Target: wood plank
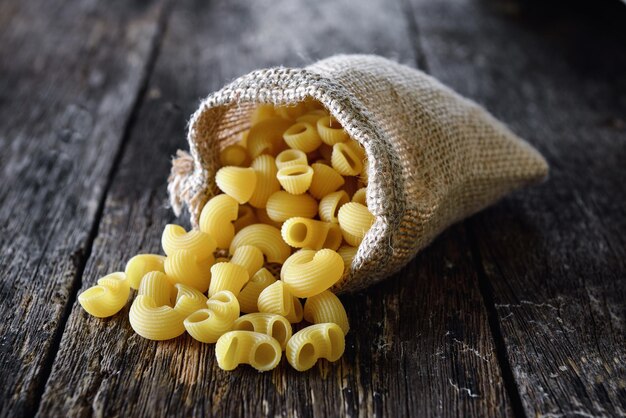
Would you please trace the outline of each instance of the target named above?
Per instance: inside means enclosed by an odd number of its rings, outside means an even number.
[[[126,124],[143,82],[157,32],[161,6],[135,2],[117,1],[100,4],[89,1],[5,1],[0,3],[0,159],[0,300],[0,382],[0,417],[35,414],[69,310],[68,302],[75,298],[77,276],[81,274],[93,239],[93,228],[98,217],[110,171],[123,138]]]
[[[551,163],[551,180],[539,187],[520,192],[469,221],[468,228],[483,267],[487,298],[492,300],[509,359],[527,416],[619,416],[626,412],[626,344],[624,322],[626,315],[626,261],[626,167],[625,163],[626,137],[624,125],[626,85],[626,35],[623,24],[626,10],[559,9],[546,12],[544,8],[527,11],[515,3],[494,4],[470,1],[415,1],[415,15],[422,34],[422,46],[432,73],[455,88],[482,103],[540,149]]]
[[[348,336],[346,356],[336,365],[321,364],[308,373],[298,374],[285,363],[271,373],[260,374],[244,366],[228,374],[217,369],[212,346],[199,344],[187,336],[161,343],[147,341],[134,334],[127,322],[128,307],[108,321],[91,318],[75,303],[39,412],[41,416],[74,415],[152,416],[179,415],[255,416],[264,415],[333,416],[337,415],[362,416],[470,416],[511,415],[509,403],[502,381],[464,229],[455,228],[396,277],[368,291],[343,298],[354,328]],[[197,105],[199,96],[216,89],[232,78],[255,68],[273,65],[299,65],[336,52],[371,52],[399,58],[402,62],[415,63],[400,5],[379,0],[355,11],[350,2],[222,1],[203,3],[187,1],[177,4],[142,109],[107,200],[93,254],[86,268],[82,289],[94,284],[98,276],[123,268],[125,261],[137,252],[158,251],[162,227],[173,219],[166,207],[165,179],[169,170],[169,157],[184,144],[185,121]]]

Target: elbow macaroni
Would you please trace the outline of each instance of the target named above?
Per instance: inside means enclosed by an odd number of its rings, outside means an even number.
[[[292,327],[288,320],[282,316],[268,313],[252,313],[242,316],[236,320],[233,326],[233,330],[252,331],[265,334],[275,339],[279,342],[281,349],[284,350],[288,341],[292,335]]]
[[[230,261],[231,263],[239,265],[243,267],[247,270],[249,277],[251,277],[264,265],[264,257],[262,251],[256,247],[251,245],[243,245],[236,248]]]
[[[280,183],[278,182],[277,175],[278,169],[274,157],[267,155],[261,155],[253,160],[251,167],[256,174],[257,179],[255,188],[249,200],[249,204],[256,208],[265,208],[269,197],[274,193],[280,190]]]
[[[250,313],[258,312],[257,300],[262,291],[270,285],[277,281],[271,272],[265,268],[262,268],[256,272],[245,285],[237,297],[240,305],[241,312]]]
[[[235,199],[238,203],[243,204],[249,201],[252,196],[256,186],[257,180],[257,175],[254,169],[250,167],[244,168],[245,167],[227,166],[219,169],[215,176],[215,180],[216,184],[221,191]]]
[[[164,268],[164,264],[166,257],[164,256],[153,254],[140,254],[131,258],[127,263],[125,269],[125,274],[131,288],[136,289],[139,287],[141,280],[146,273],[153,271],[165,272]]]
[[[282,240],[281,234],[279,229],[270,225],[256,224],[244,228],[235,235],[230,247],[230,253],[233,254],[238,247],[245,245],[249,245],[257,247],[265,256],[268,262],[274,262],[283,263],[291,253],[289,246]]]
[[[235,226],[231,223],[237,219],[239,211],[239,204],[235,199],[226,194],[220,194],[209,200],[202,209],[199,221],[199,227],[200,231],[207,233],[215,240],[218,248],[228,248],[235,234]]]
[[[103,277],[98,280],[97,285],[87,289],[78,296],[78,300],[81,305],[87,312],[93,316],[101,318],[112,316],[121,310],[127,302],[130,291],[129,282],[124,272],[115,272]]]
[[[282,356],[282,350],[277,340],[265,334],[248,331],[230,331],[221,336],[217,341],[215,351],[217,361],[220,368],[227,371],[233,370],[240,364],[248,364],[260,372],[268,371],[274,369],[278,364]]]
[[[211,267],[213,263],[213,257],[203,260],[198,260],[197,256],[190,251],[186,250],[178,250],[166,258],[164,265],[165,272],[172,284],[181,283],[187,285],[204,292],[208,289],[211,278]]]
[[[344,333],[338,325],[333,323],[324,323],[309,326],[301,330],[292,336],[287,345],[286,350],[286,356],[290,365],[299,371],[304,371],[309,369],[314,366],[318,359],[324,358],[332,362],[337,361],[341,356],[345,349],[345,340]]]
[[[186,232],[184,228],[178,225],[171,224],[166,226],[162,235],[162,246],[164,251],[168,256],[179,250],[187,250],[192,252],[200,260],[205,260],[213,257],[213,253],[217,247],[215,240],[209,235],[201,231],[197,230]]]
[[[266,210],[270,219],[277,222],[283,222],[292,217],[301,217],[310,218],[314,217],[318,210],[318,203],[314,198],[307,194],[294,195],[284,191],[278,191],[271,195],[267,202]]]
[[[301,321],[303,316],[303,309],[300,300],[292,294],[285,285],[283,281],[277,281],[267,287],[260,293],[257,304],[259,312],[270,313],[280,315],[284,317],[291,323],[296,323]]]
[[[323,249],[319,251],[309,250],[305,249],[295,253],[285,261],[281,270],[281,279],[292,294],[298,297],[309,297],[314,296],[328,289],[334,284],[342,278],[344,266],[342,258],[335,251],[328,249]]]
[[[349,330],[349,324],[347,314],[343,305],[337,296],[330,291],[327,290],[319,294],[309,298],[305,301],[303,316],[306,321],[314,324],[327,323],[333,323],[338,325],[342,330],[345,336]]]
[[[212,277],[208,291],[209,296],[211,297],[221,291],[228,290],[237,296],[249,278],[246,268],[231,262],[222,262],[213,265],[211,268],[211,273]]]
[[[355,202],[351,202],[343,205],[340,209],[338,215],[339,224],[345,239],[347,243],[353,246],[358,246],[363,239],[367,232],[371,227],[375,220],[374,216],[369,211],[366,206]]]
[[[329,223],[301,217],[293,217],[284,222],[281,230],[281,234],[284,241],[291,246],[297,248],[305,248],[317,250],[324,248],[330,248],[335,250],[340,246],[342,238],[341,232],[337,225]]]
[[[239,315],[240,309],[238,302],[234,294],[229,291],[219,291],[205,303],[205,309],[199,309],[187,316],[183,324],[188,333],[195,339],[201,342],[208,343],[215,343],[221,335],[231,330],[235,322]]]

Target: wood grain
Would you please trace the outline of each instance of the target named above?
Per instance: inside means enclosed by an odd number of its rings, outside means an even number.
[[[344,358],[336,364],[322,363],[308,373],[297,373],[284,363],[271,373],[260,374],[244,366],[229,374],[216,368],[213,346],[199,344],[187,336],[166,342],[150,342],[134,334],[127,321],[128,307],[109,320],[95,320],[74,304],[39,411],[40,416],[134,415],[299,416],[468,416],[511,415],[498,364],[464,228],[454,228],[394,278],[361,294],[344,297],[352,325]],[[416,65],[401,5],[379,0],[355,9],[352,2],[226,1],[205,2],[184,1],[175,6],[161,52],[130,139],[108,195],[97,238],[80,287],[91,287],[100,275],[123,268],[125,261],[137,252],[158,251],[161,227],[173,220],[166,206],[165,179],[174,149],[184,146],[185,121],[197,105],[199,96],[216,89],[234,77],[255,68],[273,65],[300,65],[337,52],[379,53]]]

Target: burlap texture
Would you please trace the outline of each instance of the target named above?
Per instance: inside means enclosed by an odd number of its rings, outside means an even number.
[[[369,182],[367,192],[367,205],[377,219],[360,246],[349,272],[337,291],[342,292],[362,289],[398,271],[448,226],[484,208],[512,190],[546,178],[548,167],[541,155],[475,103],[462,97],[424,73],[380,57],[363,55],[341,55],[322,60],[304,69],[276,68],[258,70],[239,78],[203,100],[190,120],[188,136],[190,155],[181,151],[174,161],[168,187],[172,207],[178,216],[184,204],[189,208],[192,224],[196,224],[204,203],[217,192],[214,176],[219,167],[219,150],[236,141],[235,135],[249,127],[249,115],[257,103],[289,104],[298,102],[310,96],[323,103],[353,138],[364,146],[369,160]]]

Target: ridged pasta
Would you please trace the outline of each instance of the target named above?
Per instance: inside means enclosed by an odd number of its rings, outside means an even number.
[[[221,191],[235,199],[238,203],[243,204],[249,201],[253,194],[257,183],[257,175],[254,169],[250,167],[245,167],[227,166],[219,169],[215,176],[215,180],[216,184]]]
[[[249,277],[251,277],[264,265],[264,257],[262,251],[256,247],[251,245],[243,245],[236,248],[230,261],[231,263],[239,265],[243,267],[247,270]]]
[[[136,289],[139,287],[141,280],[146,273],[153,271],[165,272],[164,268],[165,256],[154,254],[138,254],[130,259],[126,264],[125,271],[126,278],[131,288]]]
[[[320,219],[326,222],[337,223],[339,222],[337,217],[340,207],[349,202],[350,200],[349,196],[345,191],[341,190],[336,192],[331,193],[322,198],[319,204],[319,215]]]
[[[342,232],[347,243],[353,246],[358,246],[376,219],[369,211],[367,207],[359,203],[353,202],[349,202],[341,207],[338,214],[339,225],[340,225]]]
[[[314,296],[328,289],[342,277],[344,266],[342,258],[335,251],[328,249],[324,249],[317,251],[304,249],[295,253],[287,259],[283,265],[281,272],[281,278],[285,285],[293,295],[302,298]]]
[[[157,304],[152,297],[145,295],[138,295],[132,303],[129,314],[129,321],[131,326],[135,332],[146,339],[155,340],[166,340],[175,338],[184,333],[185,329],[183,325],[184,317],[170,306]]]
[[[245,205],[240,205],[238,211],[237,219],[233,223],[235,233],[247,226],[251,225],[258,222],[256,214],[254,210],[251,206]]]
[[[281,233],[284,241],[291,246],[297,248],[305,248],[317,250],[324,248],[331,248],[336,250],[341,244],[342,238],[341,232],[335,224],[299,217],[295,217],[287,220],[282,226]]]
[[[195,254],[187,250],[179,250],[167,257],[164,265],[165,271],[172,284],[181,283],[192,287],[202,292],[207,292],[211,278],[211,267],[213,263],[213,257],[203,260],[199,260]]]
[[[315,126],[306,122],[298,122],[288,128],[283,134],[283,138],[290,148],[300,150],[306,153],[311,152],[318,148],[322,144],[322,140],[318,134]]]
[[[324,358],[332,362],[337,361],[342,355],[345,349],[345,337],[343,331],[337,324],[329,323],[310,325],[294,334],[288,342],[286,349],[286,356],[290,365],[299,371],[305,371],[314,366],[318,359]]]
[[[251,115],[251,122],[253,125],[267,119],[274,118],[277,116],[273,105],[269,104],[259,104],[254,110]]]
[[[277,178],[282,187],[289,193],[295,195],[300,195],[306,192],[311,185],[313,177],[313,169],[307,165],[293,165],[279,169],[277,174]]]
[[[359,175],[363,167],[363,161],[353,149],[345,143],[338,143],[333,146],[331,158],[332,167],[340,174],[346,176],[354,176]]]
[[[257,304],[260,312],[271,313],[283,316],[291,323],[297,323],[301,321],[303,317],[303,310],[300,300],[292,294],[282,281],[278,280],[263,290],[259,296]]]
[[[210,235],[198,230],[193,230],[186,232],[184,228],[178,225],[170,224],[165,227],[162,236],[162,246],[164,251],[168,256],[179,250],[188,250],[197,256],[198,260],[205,260],[211,258],[217,246],[216,242]]]
[[[249,130],[247,130],[240,132],[238,135],[239,139],[237,143],[237,145],[238,145],[246,149],[247,151],[247,139],[249,132]]]
[[[340,188],[345,182],[344,178],[335,170],[331,167],[327,165],[319,163],[315,163],[311,166],[313,173],[311,184],[309,188],[309,193],[315,198],[320,199]]]
[[[349,323],[346,311],[343,305],[337,296],[332,292],[327,290],[306,300],[304,307],[304,319],[308,322],[315,324],[326,323],[333,323],[338,325],[343,331],[344,335],[348,333],[349,329]]]
[[[351,268],[352,262],[358,250],[358,247],[351,246],[347,245],[342,245],[336,252],[342,257],[344,264],[344,272]]]
[[[250,158],[248,155],[246,148],[240,145],[229,145],[223,149],[220,153],[220,160],[221,166],[230,166],[247,167],[250,163]]]
[[[148,296],[153,299],[157,306],[170,305],[175,298],[175,289],[172,285],[170,280],[164,273],[158,272],[149,272],[143,277],[138,290],[138,295]]]
[[[127,302],[130,291],[129,282],[124,272],[115,272],[103,277],[98,280],[97,285],[87,289],[78,296],[78,300],[85,311],[93,316],[101,318],[109,317],[120,311]]]
[[[366,194],[367,190],[364,186],[363,188],[358,189],[354,194],[351,201],[354,202],[359,203],[365,206],[367,206],[366,199]]]
[[[349,139],[349,140],[345,142],[346,145],[354,151],[354,152],[363,163],[366,159],[366,152],[362,145],[358,142],[353,139]]]
[[[249,155],[254,159],[260,155],[266,154],[274,156],[283,150],[287,148],[287,146],[283,139],[283,133],[291,126],[293,122],[282,118],[267,118],[253,125],[250,130],[247,139],[247,146]]]
[[[255,213],[258,219],[258,222],[264,224],[272,226],[279,229],[279,231],[281,227],[283,222],[278,222],[273,220],[269,217],[265,208],[259,208],[255,210]]]
[[[278,154],[275,160],[275,163],[278,170],[293,165],[308,165],[308,160],[307,156],[304,152],[297,149],[288,149]]]
[[[246,268],[239,265],[228,262],[214,264],[211,268],[211,280],[208,292],[209,296],[211,297],[220,291],[227,290],[237,296],[249,278]]]
[[[179,283],[174,286],[176,290],[176,295],[174,309],[176,311],[184,318],[185,318],[194,312],[205,307],[208,299],[202,292],[193,287]]]
[[[312,125],[317,129],[317,121],[324,116],[328,116],[327,112],[321,109],[314,109],[316,110],[311,110],[303,115],[296,118],[296,122],[303,122],[308,123]]]
[[[250,205],[256,208],[265,208],[268,198],[274,193],[280,189],[280,184],[276,177],[278,171],[274,157],[269,155],[261,155],[254,159],[251,165],[257,176],[257,182],[253,193],[249,200]]]
[[[230,331],[221,336],[216,343],[215,352],[218,365],[221,369],[226,371],[233,370],[240,364],[248,364],[260,372],[268,371],[274,369],[279,363],[282,356],[282,351],[280,345],[277,340],[265,334],[248,331]]]
[[[285,191],[278,191],[271,195],[267,202],[266,210],[269,217],[274,221],[283,222],[292,217],[298,217],[313,218],[316,214],[318,210],[318,204],[316,200],[308,194],[293,195]]]
[[[244,228],[235,235],[230,247],[230,253],[233,254],[238,247],[245,245],[251,245],[256,247],[262,251],[268,262],[272,262],[283,263],[291,253],[291,249],[282,239],[280,231],[278,228],[269,225],[261,224],[254,224]]]
[[[184,327],[193,338],[204,343],[214,343],[225,333],[232,329],[235,321],[239,315],[239,305],[237,300],[231,292],[227,291],[222,291],[215,294],[212,298],[207,301],[204,309],[199,309],[187,316],[183,323]]]
[[[276,279],[272,273],[265,268],[262,268],[256,272],[244,286],[237,297],[240,305],[241,312],[250,313],[258,312],[257,302],[261,292],[270,285],[276,282]]]
[[[284,350],[293,333],[291,325],[285,318],[279,315],[268,313],[253,313],[244,315],[236,320],[233,326],[233,330],[251,331],[265,334],[275,339],[279,342],[281,349]]]
[[[239,212],[239,204],[234,198],[226,194],[219,194],[209,200],[202,209],[199,221],[199,227],[200,231],[207,233],[215,240],[218,248],[228,248],[235,234],[235,226],[231,223],[236,220]]]
[[[317,122],[317,129],[320,137],[322,141],[326,144],[331,146],[348,140],[349,136],[348,134],[339,123],[333,116],[328,116],[320,118]]]

